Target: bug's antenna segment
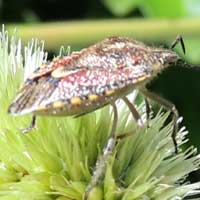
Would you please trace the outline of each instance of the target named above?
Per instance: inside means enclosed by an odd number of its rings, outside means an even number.
[[[175,46],[179,43],[180,43],[184,54],[185,54],[186,50],[185,52],[185,46],[182,36],[179,34],[171,45],[171,47],[169,48],[174,49]]]

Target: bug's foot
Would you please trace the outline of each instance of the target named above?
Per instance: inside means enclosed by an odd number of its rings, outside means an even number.
[[[21,129],[21,132],[24,134],[26,134],[37,128],[36,124],[34,124],[36,123],[32,124],[28,127],[23,129]]]
[[[141,118],[140,117],[137,121],[137,127],[139,128],[143,128],[145,124]]]
[[[30,126],[26,128],[21,130],[22,133],[25,134],[29,133],[31,131],[36,128],[36,117],[35,114],[32,118]]]
[[[23,134],[27,134],[28,133],[34,129],[36,129],[35,125],[34,127],[31,126],[23,129],[21,129],[21,131]]]

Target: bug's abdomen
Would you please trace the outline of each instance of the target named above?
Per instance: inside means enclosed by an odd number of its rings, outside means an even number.
[[[73,116],[85,114],[93,111],[104,106],[113,102],[117,99],[129,93],[132,88],[124,87],[123,89],[117,90],[116,91],[112,90],[108,90],[105,94],[99,95],[91,93],[86,96],[74,96],[70,99],[64,100],[66,99],[61,99],[53,102],[46,105],[40,106],[33,112],[36,114],[41,115],[45,115],[66,116]]]
[[[110,69],[96,68],[91,69],[85,68],[78,68],[78,67],[71,70],[67,70],[63,68],[58,69],[50,74],[39,78],[28,83],[23,87],[9,108],[9,112],[14,115],[21,114],[33,113],[47,115],[80,115],[94,110],[114,101],[122,96],[125,96],[139,84],[141,85],[141,82],[145,82],[148,78],[147,74],[143,73],[141,69],[137,68]]]

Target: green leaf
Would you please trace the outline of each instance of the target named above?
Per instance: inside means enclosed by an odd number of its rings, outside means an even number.
[[[186,15],[186,12],[183,1],[181,0],[169,0],[165,1],[155,0],[144,0],[142,4],[140,6],[141,11],[143,12],[145,16],[154,17],[162,17],[173,18],[182,17]]]
[[[199,49],[200,45],[200,41],[199,39],[191,38],[184,38],[184,42],[186,46],[186,53],[185,55],[186,61],[187,59],[189,63],[198,64],[200,63]]]
[[[16,196],[18,198],[21,200],[26,199],[34,200],[35,199],[42,199],[49,200],[51,199],[47,193],[49,190],[50,189],[38,181],[32,180],[33,181],[29,180],[28,181],[24,181],[2,184],[0,186],[0,198],[6,196],[7,198],[10,196],[14,197],[15,200]]]
[[[113,157],[111,161],[110,160],[110,165],[108,165],[106,170],[104,182],[104,186],[105,200],[115,200],[117,196],[116,193],[118,187],[117,186],[115,182],[114,176],[113,176],[112,172],[112,168],[114,160]]]
[[[89,200],[100,200],[104,199],[102,188],[99,186],[97,186],[93,188],[89,194],[88,199]]]
[[[140,8],[144,15],[148,17],[158,17],[173,18],[190,17],[194,17],[200,16],[200,1],[196,0],[175,0],[177,1],[171,0],[166,1],[154,0],[145,0],[140,4]]]
[[[186,11],[186,16],[192,17],[196,17],[200,16],[200,1],[198,0],[182,0],[182,2]]]
[[[128,14],[132,11],[138,6],[141,1],[142,0],[104,0],[104,3],[114,15],[119,16],[124,16]]]
[[[79,182],[73,182],[69,181],[62,176],[58,175],[55,175],[51,177],[50,184],[52,190],[56,191],[55,194],[57,194],[65,196],[71,199],[81,199],[83,194],[85,190],[85,185],[83,183]]]

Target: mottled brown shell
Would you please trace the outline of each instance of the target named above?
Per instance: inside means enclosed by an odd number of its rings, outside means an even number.
[[[179,59],[176,53],[170,50],[149,47],[140,42],[126,38],[118,37],[112,37],[104,40],[79,52],[72,53],[70,56],[54,59],[52,62],[48,63],[37,69],[31,74],[24,84],[9,108],[9,112],[14,115],[32,113],[50,115],[80,115],[94,110],[112,102],[126,95],[136,88],[142,87],[163,69],[175,63]]]

